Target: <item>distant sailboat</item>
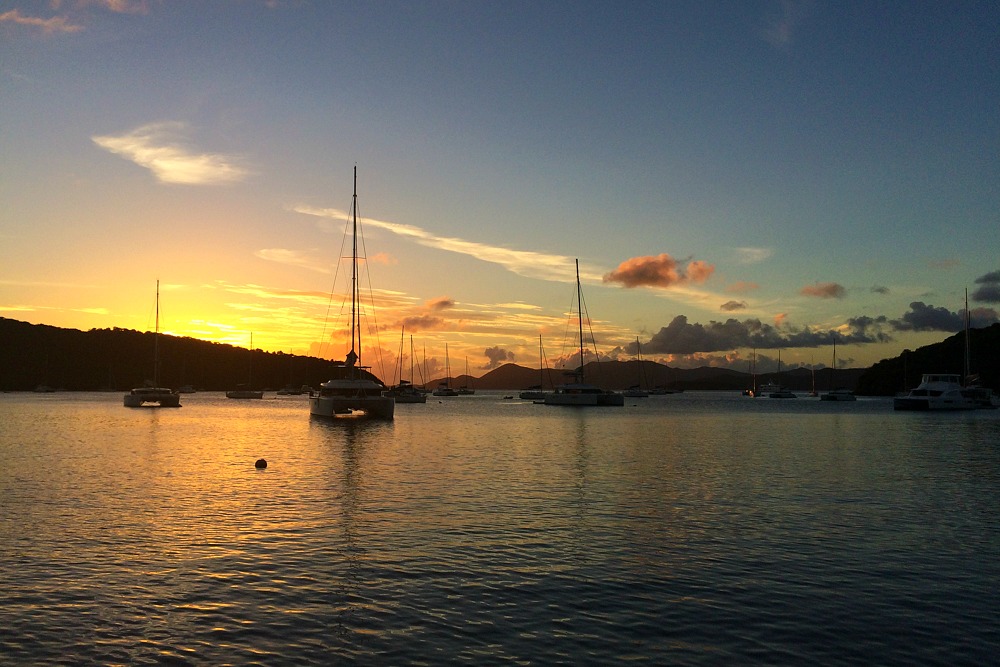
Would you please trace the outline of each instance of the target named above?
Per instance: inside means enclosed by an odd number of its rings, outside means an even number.
[[[778,383],[772,382],[762,386],[762,391],[768,398],[781,399],[796,398],[795,394],[785,387]],[[781,351],[779,348],[778,353],[778,370],[777,377],[780,381],[781,375]]]
[[[856,397],[852,390],[845,388],[832,388],[829,392],[825,393],[820,396],[820,400],[825,401],[857,401]],[[834,336],[833,343],[833,357],[831,371],[831,386],[833,383],[833,379],[837,364],[836,345],[836,336]]]
[[[447,342],[446,345],[446,354],[445,375],[445,379],[439,383],[438,388],[433,391],[433,396],[442,397],[451,397],[458,396],[459,392],[450,386],[450,365]]]
[[[426,393],[416,388],[412,382],[414,376],[413,351],[413,344],[412,335],[410,339],[410,381],[402,379],[402,349],[404,332],[401,328],[401,333],[400,352],[398,356],[399,383],[387,390],[382,392],[384,396],[392,397],[396,403],[426,403]]]
[[[531,387],[519,393],[519,398],[527,400],[543,400],[547,393],[543,390],[544,382],[544,354],[542,344],[542,337],[540,333],[539,338],[539,383],[536,387]]]
[[[641,345],[638,337],[636,337],[636,342],[637,350],[636,359],[638,366],[638,375],[639,383],[627,389],[622,392],[623,396],[631,398],[641,398],[649,396],[649,392],[643,386],[645,382],[641,353]]]
[[[237,389],[225,392],[228,399],[263,399],[263,391],[253,390],[253,335],[251,331],[250,335],[249,364],[249,370],[248,383],[245,385],[237,385]]]
[[[458,395],[475,395],[475,389],[471,386],[471,382],[472,378],[469,372],[468,360],[466,356],[465,363],[465,376],[470,384],[463,385],[458,388]]]
[[[129,393],[124,395],[123,401],[124,407],[141,407],[148,403],[155,404],[160,407],[180,407],[179,394],[168,388],[160,387],[159,376],[160,363],[159,356],[159,280],[156,284],[156,304],[154,346],[154,362],[152,386],[145,386],[132,389]]]

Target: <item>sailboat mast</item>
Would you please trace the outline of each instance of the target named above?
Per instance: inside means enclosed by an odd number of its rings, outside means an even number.
[[[414,376],[414,349],[412,335],[410,337],[410,381],[411,385],[414,384],[415,377]]]
[[[579,260],[575,259],[578,312],[579,344],[580,361],[579,380],[582,384],[584,380],[584,355],[583,336],[582,313],[582,292],[579,274]]]
[[[361,367],[360,346],[360,331],[357,325],[358,313],[357,315],[358,287],[357,274],[358,270],[357,253],[357,169],[355,165],[352,203],[352,284],[351,329],[351,351],[357,358],[355,369]],[[353,377],[357,377],[357,370],[352,370]]]
[[[154,387],[159,387],[159,362],[158,349],[159,327],[159,279],[156,283],[155,321],[154,344]]]
[[[965,315],[964,330],[965,345],[964,356],[964,375],[963,384],[968,383],[971,374],[970,355],[970,343],[969,339],[970,329],[970,317],[968,305],[968,290],[966,287],[965,292]]]
[[[834,387],[834,376],[836,368],[837,363],[836,348],[836,334],[834,334],[833,339],[833,357],[832,361],[831,374],[830,389],[832,390]]]
[[[542,336],[543,335],[539,334],[539,372],[540,376],[539,381],[539,390],[542,390],[544,385],[543,355],[542,342]]]

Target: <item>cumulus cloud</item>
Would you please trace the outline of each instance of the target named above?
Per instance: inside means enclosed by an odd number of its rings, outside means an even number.
[[[484,349],[484,354],[489,360],[485,368],[492,370],[504,363],[515,359],[515,354],[498,346],[497,346]]]
[[[893,339],[880,328],[886,323],[884,318],[856,318],[850,321],[847,332],[836,330],[818,330],[770,325],[755,319],[740,320],[730,319],[723,322],[711,321],[706,324],[688,322],[686,316],[679,315],[653,335],[648,343],[643,343],[643,351],[652,354],[691,354],[727,351],[743,348],[773,349],[782,348],[807,348],[830,344],[835,338],[839,343],[850,344],[885,342]]]
[[[699,260],[689,262],[685,270],[679,267],[678,262],[668,254],[663,253],[657,256],[646,256],[631,258],[623,262],[614,270],[604,275],[603,282],[618,283],[628,288],[643,286],[665,288],[689,282],[701,283],[709,278],[715,267]]]
[[[746,309],[748,306],[747,302],[743,301],[738,301],[732,300],[722,304],[720,307],[721,310],[726,311],[734,311]]]
[[[975,283],[982,285],[971,294],[974,301],[992,303],[1000,303],[1000,271],[995,271],[986,274],[975,279]]]
[[[846,295],[846,289],[841,285],[831,282],[819,283],[803,287],[800,291],[800,294],[811,297],[828,299],[832,298],[843,299]]]
[[[187,136],[189,129],[184,123],[176,122],[150,123],[118,136],[93,136],[92,141],[102,148],[152,171],[158,180],[164,183],[195,185],[219,184],[240,181],[246,178],[250,172],[239,164],[235,157],[222,154],[202,152],[188,146]]]
[[[401,320],[401,324],[410,332],[427,331],[440,329],[445,325],[446,321],[442,318],[427,314],[422,314],[418,315],[406,317]]]
[[[899,318],[891,321],[893,328],[898,331],[938,331],[954,333],[963,330],[965,326],[965,310],[954,312],[942,307],[938,307],[920,302],[911,302],[910,310]],[[980,328],[989,326],[999,321],[997,311],[991,308],[976,308],[969,311],[970,326],[974,328]]]

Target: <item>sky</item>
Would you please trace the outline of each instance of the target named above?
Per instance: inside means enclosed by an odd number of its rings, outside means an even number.
[[[478,375],[509,361],[537,368],[541,341],[547,366],[571,364],[577,348],[574,260],[579,260],[587,334],[602,359],[644,358],[678,367],[717,366],[768,371],[776,365],[822,367],[836,365],[862,368],[962,330],[967,292],[972,327],[997,322],[1000,292],[1000,6],[994,2],[834,2],[786,0],[631,2],[224,0],[0,0],[0,316],[63,328],[154,330],[159,280],[159,328],[168,333],[266,350],[342,359],[348,349],[350,240],[345,237],[357,168],[364,363],[389,380],[400,352],[408,365],[411,336],[418,365]]]

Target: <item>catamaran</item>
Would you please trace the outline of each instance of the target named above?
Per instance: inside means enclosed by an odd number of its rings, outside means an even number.
[[[557,386],[554,392],[547,394],[542,401],[546,405],[584,407],[585,406],[624,406],[624,398],[622,394],[600,388],[596,386],[585,382],[584,373],[583,320],[582,291],[579,274],[579,261],[576,259],[576,277],[579,337],[579,350],[580,366],[574,371],[567,374],[574,376],[575,381]]]
[[[359,281],[357,191],[357,167],[354,171],[354,189],[350,216],[352,228],[351,319],[351,342],[350,349],[341,367],[342,373],[339,377],[321,383],[319,393],[310,398],[310,416],[333,418],[339,416],[355,415],[388,420],[393,419],[395,400],[390,396],[383,396],[386,386],[369,371],[370,367],[363,366],[361,355],[362,350],[361,329],[359,321]]]

